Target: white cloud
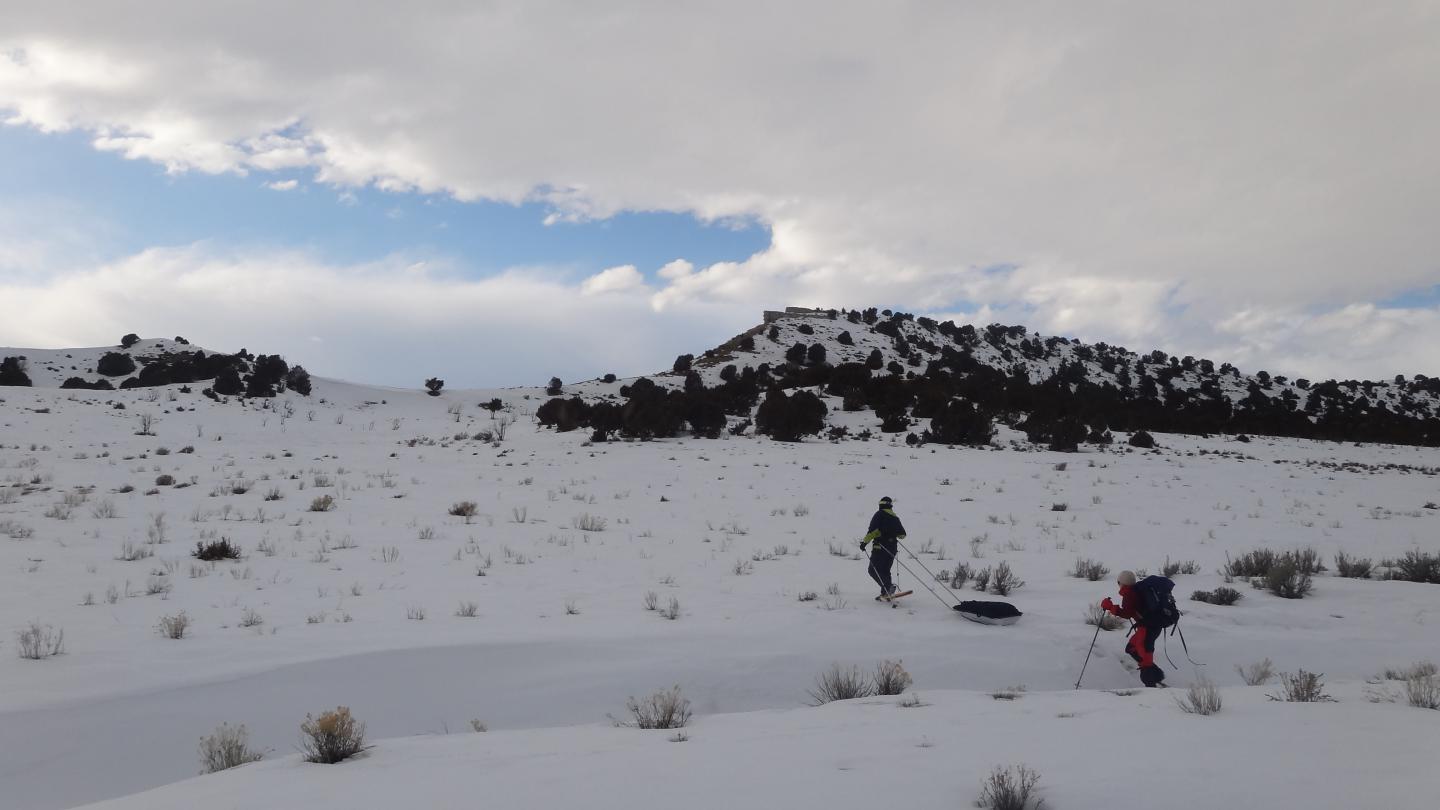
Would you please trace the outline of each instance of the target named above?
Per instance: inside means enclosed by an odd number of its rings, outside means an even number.
[[[270,182],[265,184],[267,188],[278,191],[288,191],[295,190],[299,184],[297,180],[292,179]]]
[[[1318,354],[1285,350],[1286,341],[1345,342],[1357,334],[1343,312],[1390,336],[1334,356],[1337,368],[1391,362],[1405,329],[1425,330],[1426,317],[1364,307],[1436,280],[1440,233],[1431,223],[1440,170],[1431,146],[1440,140],[1440,18],[1420,4],[1358,4],[1336,0],[1150,5],[911,3],[899,7],[839,2],[676,4],[427,6],[419,10],[364,3],[340,19],[323,6],[259,1],[244,19],[184,2],[154,0],[144,15],[106,3],[74,16],[37,2],[8,9],[0,56],[0,106],[11,120],[47,130],[86,129],[99,147],[179,171],[242,172],[310,167],[318,182],[511,201],[546,200],[556,222],[608,216],[620,210],[688,210],[706,219],[757,218],[775,231],[772,248],[746,261],[664,272],[650,304],[659,314],[702,303],[745,312],[782,304],[895,305],[919,311],[953,308],[1009,316],[1038,328],[1179,350],[1234,349],[1268,365],[1325,363]],[[1400,352],[1422,370],[1440,367],[1440,342]],[[283,36],[266,21],[286,19]]]
[[[677,280],[685,277],[693,273],[694,267],[692,263],[683,259],[676,259],[664,265],[657,271],[657,275],[661,278],[671,281]]]
[[[666,369],[676,353],[703,351],[758,321],[760,312],[743,298],[704,305],[687,298],[656,307],[665,293],[652,290],[634,266],[613,267],[573,284],[562,271],[540,267],[518,268],[486,279],[468,279],[447,262],[396,257],[369,264],[334,266],[300,253],[230,254],[197,245],[149,250],[88,270],[37,275],[0,272],[0,300],[7,301],[7,318],[0,322],[0,345],[30,347],[107,345],[119,334],[182,335],[212,349],[281,353],[324,376],[411,387],[418,384],[416,368],[448,378],[453,386],[539,383],[556,374],[573,381],[611,371],[625,376]],[[1077,334],[1090,339],[1133,340],[1131,349],[1160,348],[1313,379],[1388,376],[1424,368],[1429,351],[1440,342],[1440,308],[1384,308],[1356,304],[1313,314],[1285,308],[1248,310],[1213,326],[1186,316],[1158,327],[1142,319],[1165,302],[1166,290],[1060,277],[1055,281],[1017,278],[991,273],[994,285],[1041,291],[1023,303],[930,314],[963,322],[1025,323],[1045,333]],[[788,285],[786,302],[821,303],[803,283]],[[1151,344],[1144,336],[1156,328],[1184,337],[1177,342]],[[1073,302],[1088,315],[1076,322]],[[922,295],[923,281],[904,294]],[[704,278],[712,267],[684,276]],[[502,347],[504,351],[477,351],[476,347]]]
[[[581,292],[586,295],[595,295],[609,293],[631,292],[645,287],[643,275],[632,265],[624,265],[606,269],[585,279],[581,285]]]
[[[295,252],[228,256],[200,246],[148,250],[90,271],[62,274],[43,281],[0,280],[0,299],[6,302],[7,317],[0,321],[0,346],[106,346],[127,332],[168,336],[178,334],[211,349],[282,353],[319,375],[417,388],[425,376],[440,374],[453,386],[541,384],[554,374],[571,381],[610,372],[627,375],[665,369],[697,331],[729,336],[729,324],[748,315],[733,308],[692,305],[660,317],[652,313],[645,295],[619,289],[594,298],[556,272],[533,267],[479,280],[461,278],[452,268],[398,257],[372,264],[336,267]]]

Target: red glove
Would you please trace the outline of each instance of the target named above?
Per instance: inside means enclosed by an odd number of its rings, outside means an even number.
[[[1112,600],[1107,597],[1101,603],[1101,607],[1108,612],[1113,613],[1115,612],[1115,606]]]

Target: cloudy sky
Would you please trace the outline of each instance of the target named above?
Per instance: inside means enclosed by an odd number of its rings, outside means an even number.
[[[409,386],[436,374],[456,385],[505,385],[649,371],[737,334],[774,306],[888,307],[1231,361],[1244,368],[1320,378],[1440,372],[1440,2],[1287,2],[1247,3],[739,2],[88,2],[5,3],[0,28],[0,345],[52,347],[112,343],[124,332],[185,337],[213,348],[280,352],[323,375]]]

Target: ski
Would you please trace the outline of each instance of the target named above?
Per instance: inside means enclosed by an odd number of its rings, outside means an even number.
[[[907,590],[886,596],[880,596],[876,597],[877,601],[889,602],[913,594],[913,590]]]

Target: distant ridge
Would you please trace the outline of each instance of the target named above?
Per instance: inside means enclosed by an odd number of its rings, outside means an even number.
[[[786,440],[818,435],[837,440],[892,434],[912,444],[988,444],[1000,424],[1024,432],[1028,440],[1060,451],[1086,444],[1108,444],[1122,432],[1133,445],[1148,446],[1147,432],[1284,436],[1315,439],[1440,446],[1440,379],[1419,375],[1382,381],[1292,379],[1263,371],[1247,374],[1228,363],[1152,351],[1140,354],[1120,346],[1035,334],[1024,327],[995,324],[980,328],[874,308],[856,310],[789,307],[764,313],[762,323],[699,355],[679,354],[670,370],[631,380],[601,379],[545,389],[548,400],[535,411],[540,424],[565,431],[588,428],[594,440],[755,432]],[[310,374],[277,355],[207,353],[183,340],[135,340],[125,346],[46,350],[0,349],[0,385],[111,390],[194,384],[205,396],[247,398],[310,393]]]
[[[1024,431],[1031,441],[1066,451],[1085,443],[1109,443],[1115,431],[1250,434],[1440,446],[1440,380],[1420,375],[1376,381],[1294,379],[1261,371],[1248,375],[1228,363],[1156,351],[1140,354],[1119,346],[1036,334],[1021,326],[991,325],[979,328],[886,310],[789,309],[765,312],[762,323],[697,356],[679,355],[670,371],[655,375],[662,388],[677,388],[665,403],[647,391],[634,403],[634,385],[612,393],[587,392],[562,419],[541,421],[564,428],[593,427],[598,439],[610,435],[673,435],[677,418],[699,435],[716,434],[716,408],[732,418],[721,427],[736,430],[735,420],[753,421],[758,431],[777,435],[763,413],[772,393],[802,392],[805,409],[823,408],[819,422],[809,419],[800,435],[822,434],[838,439],[879,433],[902,434],[910,443],[984,444],[998,423]],[[594,420],[580,412],[584,403],[601,406]],[[649,425],[641,414],[662,414]],[[793,430],[783,429],[784,438],[797,438]],[[787,408],[777,398],[776,413]]]

